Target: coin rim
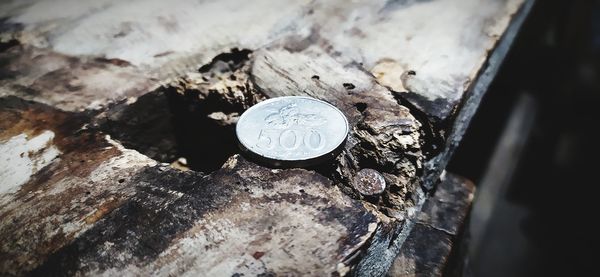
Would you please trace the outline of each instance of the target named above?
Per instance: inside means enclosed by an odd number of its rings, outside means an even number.
[[[265,159],[277,165],[282,165],[294,163],[299,163],[303,165],[310,165],[319,162],[323,158],[332,158],[337,150],[341,150],[340,147],[344,145],[349,134],[350,126],[346,116],[342,111],[333,105],[325,101],[313,97],[305,96],[281,96],[279,97],[270,98],[252,106],[242,113],[236,124],[236,136],[239,146],[244,152],[248,152],[257,158],[261,159]],[[322,103],[332,108],[340,114],[345,123],[345,134],[343,139],[332,149],[321,155],[311,156],[304,159],[282,159],[260,154],[252,150],[244,144],[240,138],[239,131],[240,133],[239,123],[243,121],[247,114],[254,109],[258,109],[261,105],[265,105],[271,102],[277,101],[283,99],[304,99]]]

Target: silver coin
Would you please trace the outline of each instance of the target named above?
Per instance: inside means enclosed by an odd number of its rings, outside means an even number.
[[[314,98],[301,96],[284,96],[270,99],[259,103],[251,107],[241,115],[236,127],[236,134],[242,149],[260,159],[278,166],[305,166],[314,164],[335,156],[341,149],[349,131],[349,124],[343,113],[331,104]]]

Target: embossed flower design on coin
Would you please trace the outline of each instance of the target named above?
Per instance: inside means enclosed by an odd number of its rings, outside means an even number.
[[[340,152],[349,132],[349,125],[347,119],[341,111],[329,103],[314,98],[301,96],[287,96],[283,97],[272,98],[254,105],[241,115],[236,127],[236,133],[241,149],[261,161],[277,166],[304,166],[313,165],[334,157]]]

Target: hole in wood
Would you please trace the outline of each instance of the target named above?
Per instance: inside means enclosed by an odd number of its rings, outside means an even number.
[[[233,125],[224,126],[207,116],[215,112],[231,112],[231,107],[224,107],[215,99],[208,98],[203,101],[180,95],[168,89],[154,91],[143,96],[134,103],[130,105],[113,109],[108,121],[102,126],[103,130],[119,141],[127,148],[134,149],[158,161],[171,164],[173,163],[194,170],[208,173],[220,168],[227,158],[238,152]],[[185,164],[180,163],[183,159]]]
[[[358,102],[360,103],[356,103],[355,106],[358,111],[362,113],[363,112],[367,109],[367,104],[362,102]]]
[[[250,85],[248,85],[247,70],[249,66],[249,50],[232,49],[232,51],[218,55],[209,63],[199,68],[198,72],[202,74],[196,80],[186,76],[181,78],[172,85],[158,89],[141,97],[131,104],[123,103],[110,110],[106,122],[101,124],[101,128],[128,148],[134,149],[158,161],[171,164],[175,168],[188,169],[208,173],[220,168],[228,158],[239,151],[235,135],[235,123],[242,112],[257,101]]]
[[[351,83],[343,83],[344,88],[348,90],[351,90],[355,88],[355,85]]]

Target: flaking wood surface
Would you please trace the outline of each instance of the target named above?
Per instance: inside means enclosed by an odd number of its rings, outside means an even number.
[[[388,271],[413,225],[428,191],[421,188],[439,177],[423,173],[445,146],[451,123],[500,38],[523,5],[523,0],[342,1],[113,1],[30,1],[6,1],[0,4],[0,189],[0,271],[3,275],[42,274],[223,275],[291,274],[328,275],[332,274],[383,275]],[[262,99],[284,95],[310,95],[338,106],[348,118],[352,129],[343,152],[333,161],[308,169],[274,169],[239,156],[232,131],[239,114]],[[388,188],[378,197],[364,197],[351,186],[353,176],[362,168],[374,168],[384,175]]]

